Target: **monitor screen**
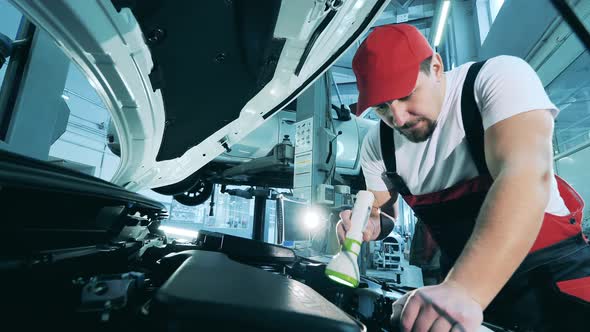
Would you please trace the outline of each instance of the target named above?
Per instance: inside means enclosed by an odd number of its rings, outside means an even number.
[[[293,246],[295,241],[310,241],[310,230],[306,225],[306,215],[309,209],[308,201],[282,195],[277,198],[277,228],[279,235],[279,244],[282,244],[286,246]]]

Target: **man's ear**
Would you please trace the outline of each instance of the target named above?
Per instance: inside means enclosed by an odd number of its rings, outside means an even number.
[[[442,78],[444,71],[444,67],[441,56],[437,53],[434,53],[431,63],[431,73],[435,75],[436,79],[438,80],[442,79]]]

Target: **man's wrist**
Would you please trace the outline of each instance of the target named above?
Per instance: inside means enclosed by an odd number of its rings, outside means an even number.
[[[481,292],[482,284],[474,284],[462,279],[451,271],[447,276],[443,282],[443,283],[452,287],[459,288],[463,290],[472,299],[479,304],[483,311],[487,307],[493,298],[484,295],[485,292]]]

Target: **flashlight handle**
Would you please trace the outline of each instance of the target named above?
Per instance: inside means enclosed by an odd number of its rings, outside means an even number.
[[[357,193],[355,203],[352,210],[351,219],[351,228],[347,233],[346,237],[360,242],[362,241],[362,232],[364,229],[369,218],[372,206],[375,198],[372,192],[362,190]]]

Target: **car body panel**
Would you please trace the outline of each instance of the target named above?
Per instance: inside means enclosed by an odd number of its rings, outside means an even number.
[[[229,147],[241,141],[249,132],[258,127],[296,97],[328,68],[371,24],[388,3],[382,0],[366,1],[344,1],[322,31],[314,36],[313,32],[327,15],[326,11],[318,10],[314,1],[282,1],[273,37],[286,39],[272,79],[242,107],[238,117],[217,130],[176,158],[162,161],[156,161],[163,139],[166,125],[164,102],[161,91],[155,88],[150,77],[154,65],[142,30],[130,9],[122,8],[118,12],[110,1],[83,2],[71,0],[59,0],[48,2],[29,0],[14,0],[15,6],[37,25],[45,28],[71,59],[77,63],[88,77],[111,112],[114,124],[121,139],[121,163],[112,181],[131,190],[158,187],[180,182],[204,166],[226,150],[224,145]],[[196,106],[200,102],[195,98]]]

